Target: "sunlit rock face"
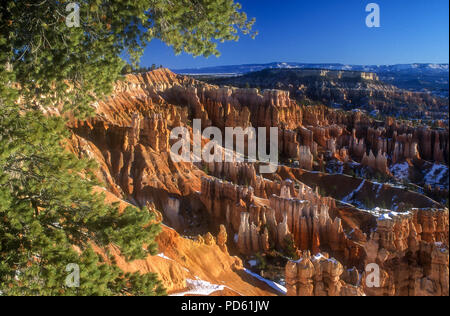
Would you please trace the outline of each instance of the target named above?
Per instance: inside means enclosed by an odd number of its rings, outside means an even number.
[[[329,254],[318,254],[313,256],[308,252],[304,252],[299,260],[289,262],[286,267],[286,283],[288,296],[363,296],[364,293],[360,285],[360,280],[356,269],[349,270],[345,270],[341,263],[333,258],[329,258]]]
[[[406,117],[416,119],[421,119],[425,117],[443,122],[442,127],[448,119],[448,98],[438,96],[428,92],[415,92],[401,89],[396,86],[380,81],[376,74],[364,72],[315,69],[293,68],[277,69],[272,67],[265,70],[248,73],[242,76],[228,77],[212,77],[205,80],[216,84],[241,87],[250,86],[265,89],[277,89],[289,91],[292,99],[303,101],[307,98],[336,108],[355,109],[362,109],[370,113],[381,114],[396,117]],[[392,81],[384,76],[383,80]]]
[[[376,182],[327,171],[327,162],[334,161],[343,169],[353,165],[390,177],[400,171],[426,179],[419,171],[426,167],[440,174],[448,162],[448,129],[433,129],[408,125],[388,118],[385,122],[375,121],[359,112],[338,111],[322,106],[304,106],[293,100],[289,91],[248,89],[215,86],[174,74],[165,68],[151,72],[127,76],[126,80],[117,84],[113,95],[96,103],[97,116],[86,121],[72,120],[69,124],[72,134],[67,145],[76,155],[89,157],[98,163],[97,177],[111,196],[144,209],[158,209],[166,227],[159,240],[161,247],[171,253],[176,263],[169,260],[151,259],[131,266],[121,260],[121,267],[128,271],[155,271],[163,275],[164,282],[172,291],[182,291],[187,278],[196,278],[183,269],[192,270],[209,282],[219,285],[223,281],[234,289],[233,293],[264,295],[275,293],[250,276],[243,278],[232,269],[242,270],[246,259],[256,255],[282,254],[282,258],[295,253],[300,260],[283,261],[282,267],[288,295],[348,296],[353,295],[448,295],[448,209],[423,194]],[[193,144],[192,121],[200,118],[202,127],[215,126],[224,131],[225,127],[278,127],[278,145],[280,164],[274,174],[259,174],[259,162],[173,162],[169,150],[176,140],[169,137],[174,127],[186,127],[190,132],[189,144]],[[380,267],[381,280],[378,288],[367,287],[365,267],[374,262]],[[424,186],[424,190],[445,194],[446,186],[436,188]],[[215,265],[223,267],[220,274],[211,273]],[[201,138],[202,145],[209,143],[209,139]],[[427,178],[434,178],[431,170]],[[149,268],[152,263],[158,268]]]
[[[403,296],[448,295],[449,291],[448,279],[449,275],[448,229],[449,225],[448,218],[448,210],[425,209],[427,210],[413,210],[409,213],[403,214],[395,213],[383,214],[377,218],[377,230],[372,233],[369,240],[364,246],[367,254],[366,263],[377,263],[381,268],[382,281],[379,288],[369,287],[365,288],[365,292],[371,295],[399,295]]]

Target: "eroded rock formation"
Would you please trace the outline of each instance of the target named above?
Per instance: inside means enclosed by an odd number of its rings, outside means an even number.
[[[242,263],[235,263],[229,253],[244,257],[274,251],[284,252],[291,242],[301,254],[301,261],[287,263],[286,272],[286,285],[289,295],[448,295],[448,232],[448,210],[421,194],[343,175],[328,175],[324,173],[328,161],[337,161],[342,169],[351,165],[359,165],[390,177],[392,165],[406,161],[412,170],[427,163],[448,164],[448,129],[434,129],[409,125],[389,119],[384,122],[375,121],[359,112],[338,111],[322,106],[304,106],[291,99],[289,91],[246,89],[214,86],[174,74],[164,68],[149,73],[128,76],[126,81],[118,83],[112,96],[95,104],[97,116],[86,121],[72,120],[69,125],[73,132],[67,147],[80,156],[87,156],[97,161],[100,167],[97,176],[111,194],[137,206],[159,209],[163,223],[186,235],[197,236],[195,242],[181,237],[171,230],[160,237],[160,243],[178,263],[177,267],[164,261],[151,259],[130,266],[122,262],[123,268],[130,271],[156,271],[162,274],[166,285],[173,290],[181,290],[188,274],[182,271],[192,265],[195,273],[208,280],[222,280],[222,275],[211,275],[211,265],[225,263],[220,273],[243,294],[265,294],[253,286],[250,291],[242,291],[242,284],[231,271],[235,268],[242,269]],[[281,164],[273,175],[259,175],[259,162],[174,162],[170,157],[170,148],[176,140],[170,139],[170,131],[176,127],[184,127],[192,132],[192,119],[200,119],[203,127],[216,126],[223,130],[227,127],[278,127],[280,160],[282,164],[291,159],[295,168]],[[368,288],[361,274],[368,263],[378,263],[383,273],[380,288]],[[366,200],[385,203],[387,208],[396,209],[395,217],[374,215]],[[409,203],[424,209],[407,212]],[[210,141],[202,138],[202,145]],[[216,256],[221,262],[212,262]],[[202,255],[208,258],[202,263]],[[323,192],[318,189],[331,189]]]
[[[421,210],[413,210],[409,213],[403,214],[390,213],[381,215],[377,220],[377,230],[373,232],[365,246],[367,256],[365,260],[366,264],[377,263],[380,267],[381,276],[380,287],[365,287],[365,292],[370,295],[393,295],[408,296],[439,295],[449,296],[449,265],[448,238],[449,231],[448,210],[423,209]]]
[[[298,261],[289,261],[286,267],[286,287],[288,296],[362,296],[365,294],[359,284],[360,281],[356,275],[354,285],[347,283],[343,280],[344,276],[344,268],[340,262],[333,258],[329,258],[328,254],[319,254],[315,256],[311,256],[309,252],[305,252]],[[351,272],[346,271],[346,274],[350,280]]]

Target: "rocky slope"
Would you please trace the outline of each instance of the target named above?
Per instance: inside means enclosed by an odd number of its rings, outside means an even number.
[[[221,78],[212,78],[207,81],[212,83],[222,85],[258,87],[262,89],[280,89],[290,91],[292,97],[300,101],[306,98],[332,106],[347,109],[363,109],[374,114],[390,115],[418,119],[443,120],[448,119],[448,98],[442,98],[426,92],[415,92],[401,89],[388,83],[380,81],[379,76],[374,73],[366,72],[308,69],[267,69],[260,71],[246,74],[241,76]]]
[[[149,256],[144,260],[139,260],[132,262],[126,262],[116,247],[111,246],[109,250],[114,257],[118,266],[126,272],[134,272],[138,271],[142,273],[150,272],[157,273],[169,295],[200,295],[198,294],[237,296],[241,295],[250,296],[266,296],[279,295],[280,293],[261,281],[246,273],[241,259],[230,255],[226,247],[227,235],[225,230],[221,229],[217,237],[209,234],[190,239],[182,237],[173,229],[163,225],[162,231],[157,238],[159,256]],[[120,208],[126,208],[129,204],[104,189],[98,189],[105,191],[107,201],[111,203],[116,202],[120,203]],[[161,220],[161,214],[149,206],[149,212],[156,212]],[[97,248],[99,252],[103,250]]]
[[[272,288],[248,273],[250,269],[284,284],[289,295],[448,295],[448,245],[448,210],[440,203],[424,195],[426,178],[418,170],[448,165],[448,129],[417,127],[390,119],[385,122],[376,121],[358,112],[337,111],[321,106],[304,106],[293,100],[288,91],[227,88],[221,88],[175,74],[164,68],[148,73],[128,76],[126,80],[117,84],[114,94],[96,104],[97,116],[87,121],[70,121],[72,133],[69,147],[73,152],[96,160],[99,165],[98,178],[104,183],[109,199],[118,200],[161,213],[164,229],[158,239],[161,255],[130,264],[121,260],[117,249],[117,261],[124,270],[158,272],[170,293],[193,294],[283,295],[283,286]],[[278,127],[280,164],[274,174],[259,174],[258,162],[191,163],[171,161],[169,150],[174,141],[169,138],[172,128],[182,126],[192,131],[192,119],[200,119],[203,127],[216,126],[223,130],[227,127]],[[379,173],[388,179],[396,179],[394,166],[405,164],[422,191],[377,182],[367,176]],[[383,274],[383,282],[376,290],[365,287],[363,272],[368,263],[377,263]],[[442,180],[432,186],[443,192],[449,189]],[[255,257],[272,262],[254,267]]]

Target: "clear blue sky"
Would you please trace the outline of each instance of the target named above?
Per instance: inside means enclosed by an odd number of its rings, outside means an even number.
[[[429,63],[449,63],[449,0],[240,0],[243,10],[256,19],[255,29],[259,31],[257,38],[241,37],[239,42],[219,44],[220,57],[196,58],[186,54],[176,56],[171,49],[159,41],[153,41],[148,47],[142,60],[142,65],[161,64],[166,67],[174,69],[236,64],[282,62],[366,64]],[[367,14],[365,10],[366,5],[372,2],[378,3],[381,10],[381,28],[366,28],[365,21]]]

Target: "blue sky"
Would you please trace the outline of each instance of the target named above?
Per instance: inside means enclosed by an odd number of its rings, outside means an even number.
[[[254,41],[248,37],[241,37],[240,42],[219,43],[220,57],[193,57],[187,54],[175,55],[172,49],[159,41],[154,41],[148,46],[142,60],[142,65],[149,66],[153,63],[174,69],[236,64],[280,62],[331,63],[358,64],[435,63],[449,63],[449,0],[240,0],[243,10],[256,19],[255,29],[260,32]],[[372,2],[379,4],[381,12],[381,28],[368,28],[365,23],[366,16],[365,7]]]

